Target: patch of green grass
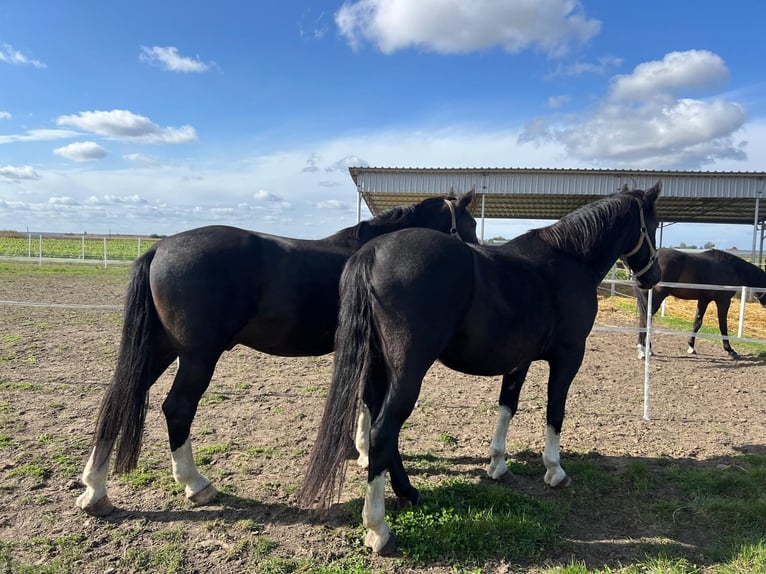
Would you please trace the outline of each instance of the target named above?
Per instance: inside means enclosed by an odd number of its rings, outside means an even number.
[[[309,394],[323,397],[327,396],[328,390],[326,386],[314,385],[307,385],[301,388],[302,392]]]
[[[160,472],[145,465],[138,465],[135,469],[128,473],[121,475],[120,479],[136,490],[143,489],[160,481],[162,477]]]
[[[6,448],[12,445],[12,440],[10,435],[8,434],[0,434],[0,448]]]
[[[197,448],[196,452],[195,461],[197,465],[207,465],[211,463],[215,455],[228,454],[231,450],[231,445],[216,444],[211,445],[207,445]]]
[[[448,447],[453,447],[457,446],[458,442],[457,438],[450,434],[446,432],[441,432],[438,438],[439,442]]]
[[[0,384],[0,391],[41,391],[45,388],[42,385],[33,383],[17,382],[4,382]]]
[[[208,405],[212,405],[219,404],[227,400],[228,400],[229,396],[219,393],[205,393],[201,398],[199,402],[199,406]]]
[[[274,458],[276,459],[285,457],[284,452],[279,449],[275,447],[251,447],[246,450],[248,455],[254,458],[265,458],[270,459]]]
[[[556,531],[563,518],[560,506],[518,494],[501,485],[487,484],[474,484],[457,479],[442,482],[437,488],[423,489],[423,503],[417,507],[389,513],[389,523],[399,538],[401,552],[416,564],[438,561],[464,566],[473,566],[491,559],[502,559],[512,562],[537,560],[557,543]]]
[[[8,473],[8,477],[24,477],[34,479],[40,481],[47,479],[51,474],[51,470],[37,463],[26,463],[12,469]]]

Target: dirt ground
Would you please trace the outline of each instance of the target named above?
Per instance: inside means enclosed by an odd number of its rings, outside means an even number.
[[[184,570],[191,572],[246,572],[236,553],[242,532],[267,536],[278,545],[275,552],[284,557],[338,558],[358,547],[359,518],[340,515],[324,524],[293,505],[314,436],[332,369],[332,356],[290,359],[268,356],[239,346],[222,358],[193,426],[194,447],[208,459],[203,471],[229,496],[221,503],[194,509],[172,485],[165,427],[160,406],[172,380],[173,366],[153,388],[141,461],[150,479],[145,486],[112,476],[107,483],[110,497],[118,509],[106,519],[89,518],[74,507],[82,488],[79,478],[87,453],[97,407],[112,370],[119,341],[121,313],[115,310],[85,309],[66,305],[121,305],[127,275],[113,272],[99,279],[66,274],[0,274],[0,301],[28,301],[60,306],[0,306],[0,544],[29,540],[41,542],[13,550],[17,561],[42,565],[56,553],[42,543],[72,535],[84,541],[83,572],[115,572],[131,548],[181,536],[187,548]],[[616,466],[640,458],[707,461],[713,464],[731,455],[747,452],[766,454],[766,358],[744,354],[732,361],[714,341],[698,340],[698,356],[688,357],[683,337],[658,336],[651,364],[650,420],[643,419],[644,363],[636,358],[633,333],[596,331],[589,337],[584,363],[570,390],[562,442],[562,466],[577,452],[606,458]],[[436,364],[427,375],[420,400],[401,439],[404,454],[432,454],[449,462],[445,471],[413,475],[414,485],[457,477],[472,481],[483,480],[489,442],[495,423],[499,379],[465,376]],[[591,567],[616,566],[642,556],[636,544],[646,534],[621,518],[605,513],[603,519],[566,528],[571,544],[565,556],[548,556],[547,565],[582,561]],[[520,412],[510,426],[507,455],[532,451],[537,457],[543,448],[547,365],[533,364],[521,397]],[[633,318],[604,303],[596,325],[633,325]],[[350,465],[343,500],[359,499],[365,479],[362,471]],[[541,476],[519,477],[510,485],[534,496],[548,496]],[[430,564],[416,572],[452,573],[451,565]],[[486,566],[486,571],[516,571],[500,563]],[[386,571],[393,563],[380,558],[375,566]],[[455,439],[447,444],[439,438],[446,433]],[[410,571],[399,563],[397,571]]]

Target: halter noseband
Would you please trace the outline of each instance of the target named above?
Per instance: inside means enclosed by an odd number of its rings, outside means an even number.
[[[450,200],[445,198],[444,200],[448,207],[450,211],[451,217],[451,222],[450,235],[457,235],[457,228],[455,208],[454,203]]]
[[[630,268],[627,259],[637,253],[641,248],[645,240],[649,250],[649,259],[645,266],[638,271],[634,271],[631,267],[635,279],[646,273],[653,265],[658,256],[656,249],[653,246],[648,234],[645,222],[643,206],[637,198],[636,200],[639,204],[640,228],[640,235],[637,243],[633,249],[621,256],[622,259],[626,266]]]

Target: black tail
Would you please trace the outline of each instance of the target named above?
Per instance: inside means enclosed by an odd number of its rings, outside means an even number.
[[[308,507],[316,503],[325,510],[339,497],[345,475],[348,442],[354,431],[357,411],[365,384],[369,382],[372,363],[378,347],[371,306],[374,295],[370,287],[370,279],[373,254],[372,250],[367,250],[352,257],[345,269],[341,279],[341,300],[338,326],[336,332],[333,376],[316,440],[311,451],[302,487],[297,499],[301,506]]]
[[[134,262],[125,303],[123,328],[116,370],[101,404],[97,420],[94,441],[119,439],[115,465],[115,470],[119,473],[128,472],[136,467],[141,445],[148,400],[148,391],[153,382],[151,370],[154,343],[153,336],[158,326],[158,319],[149,288],[149,268],[155,253],[153,248]]]

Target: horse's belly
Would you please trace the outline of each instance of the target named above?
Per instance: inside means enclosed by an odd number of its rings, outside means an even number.
[[[333,352],[334,329],[321,329],[305,326],[294,328],[277,325],[271,326],[260,324],[258,325],[249,325],[239,332],[233,345],[240,344],[247,346],[263,353],[280,356],[318,356]]]

